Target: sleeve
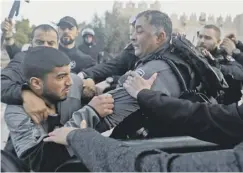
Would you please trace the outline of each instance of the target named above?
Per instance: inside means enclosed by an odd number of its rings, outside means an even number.
[[[16,60],[19,57],[16,57],[16,59],[11,60],[9,64],[1,71],[1,100],[3,103],[10,104],[21,105],[23,102],[21,94],[22,94],[22,87],[24,83],[23,75],[21,69],[21,62]]]
[[[237,62],[243,66],[243,52],[241,52],[241,53],[234,56],[234,58]]]
[[[236,48],[238,48],[242,53],[243,51],[243,43],[240,41],[238,41],[237,45],[236,43]]]
[[[235,155],[235,151],[233,150],[216,151],[192,153],[179,155],[177,154],[168,154],[155,147],[145,146],[144,144],[138,145],[129,145],[124,143],[101,135],[92,129],[78,129],[69,133],[67,137],[68,144],[74,149],[75,154],[86,167],[92,172],[182,172],[202,172],[204,171],[209,172],[240,171],[239,161]]]
[[[91,78],[97,83],[98,83],[104,80],[108,77],[110,77],[116,75],[122,75],[128,71],[129,70],[130,63],[134,63],[132,62],[136,59],[135,55],[133,55],[130,53],[124,50],[119,56],[105,63],[99,64],[93,67],[87,69],[83,71],[87,76]]]
[[[241,81],[243,81],[243,66],[236,61],[232,61],[230,62],[225,65],[221,65],[221,69],[222,73],[226,76],[229,75],[233,77],[235,79]]]
[[[21,52],[21,48],[19,47],[14,43],[15,44],[8,46],[7,44],[6,46],[6,50],[8,54],[10,59],[13,59],[17,53]]]
[[[178,99],[165,96],[161,92],[157,92],[149,90],[142,90],[138,95],[138,102],[143,112],[148,115],[158,117],[158,120],[161,121],[161,125],[165,123],[169,124],[185,135],[190,135],[199,139],[224,145],[234,145],[240,142],[243,138],[243,134],[240,132],[243,130],[243,126],[242,113],[239,111],[242,110],[242,106],[238,106],[237,104],[225,105],[216,104],[198,103],[194,103],[187,100]]]

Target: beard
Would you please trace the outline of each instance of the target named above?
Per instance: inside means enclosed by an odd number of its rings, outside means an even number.
[[[61,43],[66,46],[72,44],[74,41],[74,39],[72,39],[69,37],[63,36],[60,40]]]
[[[48,88],[44,85],[42,97],[45,99],[49,102],[53,104],[56,104],[58,102],[63,101],[67,99],[67,96],[61,97],[57,95],[57,94],[53,92],[48,90]]]

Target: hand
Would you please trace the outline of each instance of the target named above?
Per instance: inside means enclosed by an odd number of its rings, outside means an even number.
[[[113,113],[114,104],[114,100],[110,94],[105,94],[97,96],[96,96],[87,104],[92,107],[96,110],[99,115],[99,116],[104,117]]]
[[[6,19],[4,19],[6,20],[2,22],[1,27],[2,32],[6,34],[4,34],[5,38],[3,39],[7,39],[13,37],[13,32],[12,31],[13,27],[13,23],[12,20]]]
[[[40,124],[40,122],[47,119],[49,114],[55,114],[54,110],[52,108],[48,108],[44,101],[33,93],[34,92],[27,90],[25,90],[22,92],[23,104],[24,109],[26,112],[36,124]]]
[[[88,79],[83,80],[84,84],[83,85],[84,89],[83,87],[83,94],[84,98],[90,98],[90,99],[94,97],[96,94],[97,93],[96,90],[95,82],[91,79],[90,78]]]
[[[205,49],[202,49],[201,51],[204,56],[210,60],[213,60],[214,62],[215,59],[209,51]]]
[[[222,41],[221,47],[224,48],[228,55],[232,55],[233,54],[233,50],[236,49],[236,46],[232,40],[228,38],[224,38],[223,43]]]
[[[67,127],[63,127],[61,128],[55,129],[54,131],[48,134],[50,136],[46,138],[42,141],[47,142],[54,142],[59,144],[68,145],[67,142],[67,137],[70,132],[79,128]],[[80,125],[81,130],[82,129],[87,128],[87,124],[85,120],[83,120]]]
[[[140,91],[144,89],[151,89],[151,88],[153,84],[156,79],[157,75],[157,73],[153,74],[150,78],[151,79],[146,80],[144,79],[135,72],[131,72],[127,79],[123,85],[127,92],[133,97],[137,99],[137,96]]]
[[[231,34],[226,35],[226,38],[228,38],[232,40],[235,44],[238,44],[238,39],[237,41],[236,37],[234,33],[229,33]]]

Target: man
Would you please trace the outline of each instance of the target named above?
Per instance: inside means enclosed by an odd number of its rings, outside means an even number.
[[[239,100],[241,96],[241,82],[243,79],[243,68],[239,63],[234,60],[234,53],[236,49],[235,44],[229,38],[225,38],[221,44],[221,32],[219,28],[217,26],[213,25],[205,25],[199,33],[197,47],[202,50],[202,52],[211,64],[219,68],[223,74],[228,84],[229,84],[229,88],[224,90],[225,93],[224,96],[217,99],[219,103],[228,104],[234,103],[235,102]]]
[[[17,105],[8,105],[4,114],[5,121],[10,131],[10,135],[17,155],[27,165],[29,165],[31,170],[36,171],[53,172],[61,164],[70,159],[72,155],[70,150],[67,150],[64,146],[49,144],[42,143],[43,138],[47,135],[47,133],[60,126],[71,126],[70,121],[74,118],[79,118],[78,112],[84,112],[84,114],[91,113],[97,114],[101,117],[111,113],[113,105],[112,106],[113,99],[107,95],[96,97],[86,106],[81,109],[81,104],[80,100],[81,96],[81,81],[77,76],[71,78],[70,59],[63,53],[55,49],[46,47],[36,47],[27,52],[26,56],[23,62],[23,72],[25,81],[27,82],[26,89],[31,91],[39,97],[43,99],[48,108],[48,117],[37,126],[25,111],[23,106]],[[78,81],[80,84],[76,85]]]
[[[1,100],[3,103],[10,104],[23,104],[23,102],[27,102],[27,104],[29,103],[33,106],[29,106],[33,108],[36,107],[31,104],[33,101],[40,106],[44,104],[41,103],[37,101],[39,100],[34,100],[29,97],[28,97],[31,93],[27,93],[22,92],[22,86],[24,82],[21,64],[24,59],[26,52],[20,52],[15,55],[15,58],[11,60],[9,64],[1,71]],[[52,47],[57,49],[58,47],[58,40],[59,40],[57,31],[51,26],[46,24],[42,24],[34,28],[31,35],[31,46],[34,47],[39,46],[43,46]]]
[[[57,25],[58,25],[58,32],[60,36],[60,41],[59,50],[60,50],[67,54],[71,60],[71,66],[72,72],[76,73],[76,74],[87,68],[92,66],[96,64],[96,63],[92,58],[91,56],[85,54],[78,49],[75,44],[75,40],[78,35],[78,27],[77,23],[75,19],[69,16],[66,16],[62,18]]]
[[[178,81],[177,76],[171,68],[165,59],[161,59],[161,57],[167,57],[168,59],[172,56],[177,56],[171,53],[169,43],[172,31],[172,24],[170,18],[166,14],[159,11],[153,10],[149,10],[139,14],[136,19],[135,28],[136,31],[132,34],[132,43],[135,50],[135,55],[140,58],[134,70],[144,78],[147,79],[151,77],[153,73],[157,72],[158,76],[152,89],[157,91],[161,91],[165,95],[173,97],[178,97],[181,95],[182,89],[180,86],[180,81]],[[97,124],[93,124],[92,128],[93,127],[100,132],[108,130],[116,126],[127,117],[140,109],[138,104],[136,100],[131,97],[122,86],[126,79],[127,75],[125,73],[119,80],[119,86],[114,90],[109,92],[113,97],[115,101],[114,113],[104,118]],[[187,73],[178,67],[181,71],[182,75],[185,76],[185,80],[187,84],[192,80]],[[180,58],[176,57],[179,62]]]
[[[86,54],[91,56],[97,63],[98,61],[98,59],[99,51],[94,39],[95,33],[93,29],[89,28],[84,28],[86,29],[83,29],[81,34],[83,39],[83,43],[78,47],[79,49],[80,50]]]

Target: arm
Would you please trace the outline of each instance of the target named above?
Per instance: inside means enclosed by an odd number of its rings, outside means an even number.
[[[113,59],[112,59],[105,63],[99,64],[93,67],[86,69],[83,71],[88,77],[93,79],[96,83],[98,83],[104,80],[108,77],[115,75],[122,75],[126,73],[135,63],[137,59],[138,58],[134,55],[125,50],[119,55],[119,56]]]
[[[236,48],[238,48],[242,53],[243,51],[243,43],[242,42],[238,40],[236,44]]]
[[[10,61],[10,62],[1,72],[1,95],[2,93],[1,100],[2,102],[8,104],[15,104],[19,105],[23,104],[22,95],[21,97],[22,91],[22,86],[24,83],[23,75],[20,66],[24,55],[23,53],[19,53],[16,58]]]
[[[10,59],[13,59],[17,53],[21,52],[21,48],[19,47],[14,43],[10,45],[6,45],[5,47]]]
[[[94,172],[163,172],[196,171],[216,171],[214,172],[223,171],[238,171],[242,169],[238,166],[239,162],[235,155],[234,151],[219,151],[195,153],[181,155],[173,154],[169,154],[162,151],[158,148],[150,148],[152,147],[138,145],[130,146],[120,141],[105,137],[101,135],[92,129],[78,129],[70,132],[67,136],[67,143],[71,146],[79,160],[87,167],[89,171]]]
[[[222,73],[226,76],[230,75],[231,76],[236,80],[243,81],[243,66],[236,61],[230,61],[232,62],[227,62],[227,64],[223,65],[221,65],[221,69]]]
[[[227,106],[223,105],[214,104],[198,103],[194,103],[190,102],[190,101],[167,97],[162,94],[158,92],[147,90],[142,90],[138,95],[138,102],[141,108],[145,113],[149,115],[158,117],[161,123],[168,123],[177,128],[177,130],[182,132],[186,135],[191,135],[200,139],[221,144],[234,144],[239,142],[243,139],[243,135],[241,132],[243,129],[243,123],[241,115],[243,115],[243,105],[239,106],[236,104],[232,104]]]
[[[243,66],[243,52],[240,53],[233,56],[233,57],[237,62]]]

